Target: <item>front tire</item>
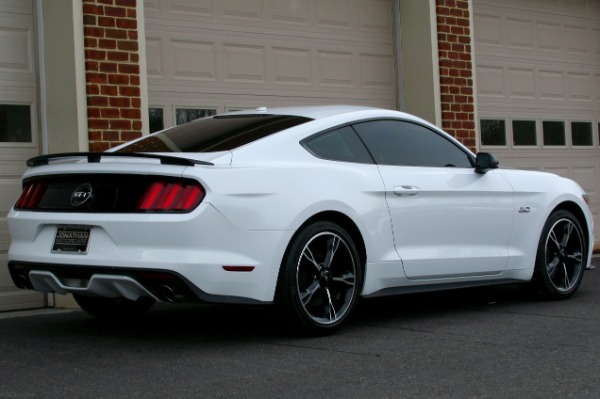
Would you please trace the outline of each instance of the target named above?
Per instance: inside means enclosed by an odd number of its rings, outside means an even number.
[[[361,259],[354,241],[344,229],[335,223],[324,221],[319,221],[304,227],[292,239],[282,263],[276,297],[276,303],[285,318],[303,333],[310,335],[322,335],[331,334],[341,327],[354,310],[363,283],[363,268]]]
[[[130,300],[123,298],[109,298],[93,296],[88,296],[73,294],[75,300],[82,309],[88,313],[94,316],[105,319],[125,319],[142,315],[151,308],[155,302],[152,298],[142,297],[135,301]]]
[[[581,225],[577,219],[571,212],[564,210],[555,211],[548,219],[541,234],[538,246],[535,269],[532,282],[534,288],[546,298],[554,300],[566,299],[572,296],[577,290],[582,280],[587,258],[587,246]]]

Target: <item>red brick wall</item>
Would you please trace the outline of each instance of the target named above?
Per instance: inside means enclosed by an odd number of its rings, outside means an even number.
[[[474,108],[473,73],[472,50],[469,5],[468,1],[452,0],[436,0],[436,4],[440,73],[440,80],[442,115],[442,127],[468,147],[475,151],[476,143]]]
[[[84,38],[86,69],[86,81],[89,140],[89,151],[102,151],[140,136],[142,130],[140,88],[140,72],[138,46],[136,0],[83,0]]]

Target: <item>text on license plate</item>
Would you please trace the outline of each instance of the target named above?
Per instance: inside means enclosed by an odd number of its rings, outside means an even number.
[[[91,227],[85,226],[71,225],[73,226],[58,226],[52,248],[52,253],[86,254],[88,252],[88,248],[91,231]]]

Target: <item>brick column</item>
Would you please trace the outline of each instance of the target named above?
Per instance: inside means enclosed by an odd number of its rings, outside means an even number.
[[[469,5],[469,1],[449,0],[436,0],[440,79],[442,118],[442,128],[455,137],[472,150],[476,148],[476,134],[475,127],[472,50]]]
[[[141,136],[142,127],[140,89],[140,69],[139,62],[136,0],[83,0],[84,35],[89,142],[89,151],[102,151]]]

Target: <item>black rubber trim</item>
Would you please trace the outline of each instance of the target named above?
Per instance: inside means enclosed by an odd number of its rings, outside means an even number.
[[[510,284],[527,283],[525,281],[514,279],[497,279],[499,280],[480,281],[436,284],[412,285],[386,288],[367,295],[363,295],[363,298],[374,298],[407,294],[424,293],[429,292],[450,290],[457,289],[473,288],[485,286],[504,285]]]

